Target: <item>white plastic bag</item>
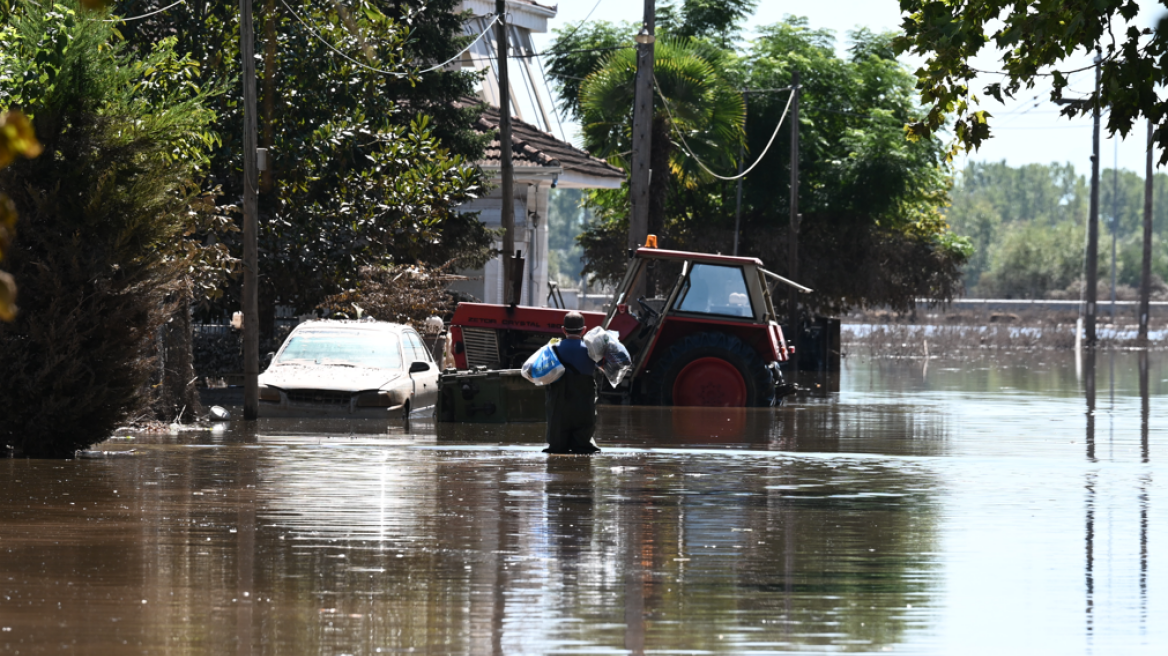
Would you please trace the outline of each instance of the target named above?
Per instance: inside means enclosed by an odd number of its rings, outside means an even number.
[[[556,355],[553,346],[560,340],[553,340],[532,354],[521,367],[521,375],[535,384],[541,386],[551,384],[564,375],[565,368]]]
[[[604,356],[609,338],[609,333],[616,335],[616,333],[611,331],[606,331],[602,326],[596,326],[585,333],[582,339],[587,349],[589,357],[595,362],[599,362]]]
[[[597,326],[586,333],[583,338],[590,358],[599,364],[605,376],[613,387],[617,387],[623,378],[631,368],[631,359],[627,350],[619,340],[619,333],[605,330],[601,327]]]

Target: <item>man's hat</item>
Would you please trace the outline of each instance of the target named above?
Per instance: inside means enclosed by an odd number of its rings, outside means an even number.
[[[571,311],[564,316],[563,325],[564,330],[571,333],[575,333],[583,331],[585,327],[584,317],[580,313],[575,311]]]

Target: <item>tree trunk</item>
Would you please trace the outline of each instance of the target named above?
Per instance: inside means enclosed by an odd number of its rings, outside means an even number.
[[[160,354],[162,379],[160,387],[160,393],[155,406],[155,416],[163,421],[193,421],[204,414],[195,383],[196,377],[193,364],[193,341],[190,298],[185,289],[181,300],[175,304],[175,310],[170,320],[161,327]]]

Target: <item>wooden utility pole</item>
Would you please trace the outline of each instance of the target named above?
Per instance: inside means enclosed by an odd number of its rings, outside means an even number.
[[[1086,342],[1089,347],[1093,347],[1097,344],[1096,323],[1098,271],[1099,205],[1100,123],[1099,95],[1101,71],[1100,67],[1101,57],[1098,53],[1095,58],[1095,90],[1093,114],[1093,143],[1092,170],[1085,273],[1086,297]]]
[[[513,179],[511,105],[508,70],[509,42],[505,0],[496,0],[496,13],[499,18],[496,24],[496,34],[499,87],[500,137],[500,166],[502,199],[501,210],[501,225],[504,231],[503,239],[502,258],[503,302],[508,305],[519,303],[519,298],[513,291],[515,273],[513,264],[515,253],[514,202],[514,184]]]
[[[632,167],[630,174],[630,192],[632,207],[628,239],[628,249],[635,249],[644,244],[648,232],[649,210],[649,191],[651,176],[651,138],[653,114],[653,81],[655,29],[655,0],[644,0],[643,25],[641,31],[634,37],[637,43],[637,62],[633,118]]]
[[[243,291],[244,419],[253,421],[258,415],[258,376],[259,372],[258,335],[259,328],[258,305],[257,201],[256,140],[257,125],[252,0],[240,0],[241,15],[240,19],[242,75],[244,106],[243,162],[244,167],[243,194],[243,266],[244,270]]]
[[[790,179],[788,275],[791,280],[798,282],[799,226],[800,218],[798,202],[799,184],[799,158],[800,152],[799,131],[800,76],[798,71],[794,71],[792,77],[791,124]],[[798,290],[793,287],[788,287],[788,318],[791,334],[787,336],[790,344],[796,346],[795,361],[792,371],[797,371],[799,354],[798,343],[801,332],[801,319],[798,304]]]
[[[1153,213],[1153,143],[1154,127],[1150,118],[1147,123],[1148,135],[1147,144],[1143,224],[1143,245],[1141,277],[1138,314],[1138,343],[1142,346],[1147,346],[1147,340],[1150,306]]]

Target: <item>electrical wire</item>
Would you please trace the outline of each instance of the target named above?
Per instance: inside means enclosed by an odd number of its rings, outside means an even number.
[[[572,31],[560,39],[562,41],[574,36],[590,18],[591,16],[599,6],[603,0],[598,0],[582,21],[579,22]],[[558,54],[549,51],[547,54]]]
[[[1094,68],[1097,65],[1093,63],[1084,67],[1067,71],[1056,71],[1047,73],[1035,72],[1031,76],[1044,77],[1053,77],[1055,72],[1060,73],[1065,76],[1084,71]],[[973,68],[968,69],[980,74],[1009,76],[1010,73],[1003,71],[991,71]],[[1101,60],[1100,64],[1110,60],[1110,57]]]
[[[759,164],[768,152],[788,114],[790,108],[795,96],[796,89],[792,89],[783,113],[771,137],[763,151],[751,166],[734,176],[722,176],[715,173],[692,151],[674,120],[667,100],[664,96],[654,74],[653,79],[654,86],[666,109],[672,127],[682,143],[683,151],[694,159],[702,169],[714,178],[725,181],[734,181],[744,177]]]
[[[336,48],[317,32],[294,10],[284,0],[280,0],[281,4],[317,39],[324,45],[338,55],[359,67],[375,72],[399,77],[405,77],[406,73],[381,69],[367,65],[353,58]],[[480,34],[458,53],[446,61],[426,69],[415,71],[416,75],[432,72],[449,64],[459,58],[485,36],[494,24],[500,20],[501,15],[495,15]]]
[[[539,57],[545,55],[552,55],[556,56],[569,54],[595,52],[601,52],[626,49],[634,47],[631,45],[622,45],[618,46],[559,51],[549,50],[544,52],[523,54],[513,54],[509,56],[512,58],[522,58]]]
[[[179,0],[172,4],[157,10],[136,16],[111,19],[102,19],[101,22],[109,22],[114,23],[131,21],[143,19],[166,11],[178,5],[186,2],[186,0]]]

